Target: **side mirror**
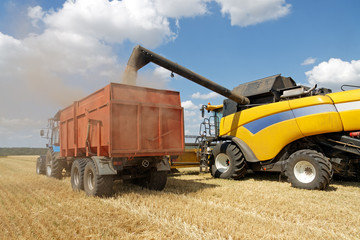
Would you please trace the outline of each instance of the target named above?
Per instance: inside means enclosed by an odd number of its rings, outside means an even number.
[[[44,130],[42,130],[44,129],[40,130],[40,136],[43,137],[44,135]]]

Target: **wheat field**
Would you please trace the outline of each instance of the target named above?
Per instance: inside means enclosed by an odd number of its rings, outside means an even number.
[[[0,239],[358,239],[360,239],[360,183],[348,182],[333,182],[327,191],[311,191],[292,188],[285,180],[279,181],[277,174],[250,174],[244,180],[238,181],[214,179],[208,174],[199,174],[197,169],[183,170],[179,173],[169,176],[167,185],[164,191],[156,192],[120,182],[115,183],[115,195],[110,198],[100,198],[86,197],[84,192],[72,192],[69,176],[60,181],[35,174],[35,164],[36,156],[13,156],[0,159]]]

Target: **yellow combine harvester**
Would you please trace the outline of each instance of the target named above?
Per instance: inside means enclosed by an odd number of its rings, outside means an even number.
[[[334,173],[343,177],[360,177],[360,89],[357,89],[334,93],[329,89],[297,85],[293,79],[277,75],[242,84],[230,90],[213,82],[194,72],[140,46],[136,46],[129,60],[127,72],[136,71],[148,63],[152,62],[184,77],[226,97],[223,104],[222,117],[215,136],[202,136],[198,155],[202,164],[207,164],[211,169],[211,173],[215,178],[240,179],[245,175],[248,169],[255,171],[274,171],[284,173],[293,187],[308,189],[325,189],[329,184]],[[210,147],[215,144],[214,148]]]

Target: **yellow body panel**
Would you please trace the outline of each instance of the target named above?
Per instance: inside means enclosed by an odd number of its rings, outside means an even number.
[[[263,105],[238,112],[222,118],[220,126],[220,135],[227,135],[234,136],[244,141],[254,153],[258,160],[263,161],[272,159],[288,144],[298,139],[308,136],[325,133],[343,131],[343,125],[339,114],[330,97],[326,96],[313,96]]]
[[[348,91],[333,93],[326,95],[332,98],[332,99],[340,115],[341,119],[343,123],[344,131],[353,131],[360,130],[360,89],[355,89],[357,90],[352,90]]]
[[[222,110],[223,106],[223,104],[219,105],[208,105],[206,106],[206,110],[210,111],[221,110]]]
[[[304,136],[309,136],[326,133],[333,132],[338,132],[343,130],[342,122],[340,116],[335,107],[332,100],[327,96],[317,95],[319,96],[315,96],[297,99],[289,101],[290,108],[293,110],[294,116],[298,124],[299,128]]]
[[[178,158],[174,160],[170,163],[171,169],[179,168],[198,167],[199,167],[199,162],[200,162],[197,156],[197,153],[198,149],[197,148],[195,149],[185,149],[185,150],[182,154],[178,156]]]

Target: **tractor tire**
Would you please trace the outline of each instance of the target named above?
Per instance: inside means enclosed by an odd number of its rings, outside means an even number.
[[[229,142],[223,142],[225,143],[219,144],[215,147],[213,151],[214,157],[214,163],[211,167],[211,174],[214,178],[231,179],[239,180],[245,176],[248,167],[245,159],[243,154],[237,145],[233,143]]]
[[[323,190],[327,188],[332,178],[333,171],[332,170],[332,166],[328,159],[321,153],[314,150],[305,149],[297,151],[290,156],[287,161],[285,169],[285,174],[292,186],[292,187],[311,190]]]
[[[46,172],[46,160],[45,156],[41,156],[37,158],[36,167],[36,173],[39,175],[44,175]]]
[[[46,159],[46,175],[53,178],[60,179],[62,178],[63,164],[62,160],[59,159],[59,154],[58,152],[54,152],[52,148],[49,148],[47,152]]]
[[[86,164],[84,172],[84,187],[85,193],[89,196],[109,197],[112,195],[113,191],[113,175],[98,175],[96,171],[96,167],[94,162],[92,160],[88,160]]]
[[[75,191],[79,191],[84,190],[84,175],[85,167],[87,163],[87,159],[76,159],[73,163],[71,169],[71,181],[72,189]]]

